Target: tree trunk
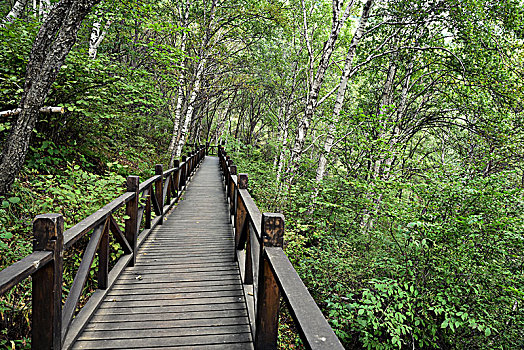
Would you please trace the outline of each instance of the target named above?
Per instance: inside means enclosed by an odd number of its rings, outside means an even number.
[[[332,54],[341,29],[349,16],[353,2],[350,3],[341,16],[341,11],[342,1],[333,1],[333,19],[331,32],[327,40],[324,45],[318,68],[309,90],[305,112],[302,119],[298,123],[297,131],[294,144],[291,155],[289,167],[289,173],[288,184],[292,183],[301,157],[310,122],[313,116],[320,89],[322,86],[327,69],[329,65]]]
[[[195,79],[194,85],[192,89],[190,98],[187,109],[183,126],[176,150],[175,154],[175,158],[180,157],[183,147],[186,141],[189,126],[191,122],[193,116],[196,98],[200,90],[201,83],[202,77],[206,62],[206,58],[202,58],[199,62]]]
[[[88,54],[91,59],[95,59],[97,55],[98,48],[105,37],[109,28],[112,23],[112,19],[108,19],[102,30],[102,20],[103,15],[101,11],[97,11],[97,17],[93,23],[93,25],[90,36]]]
[[[50,0],[40,0],[39,5],[39,16],[43,21],[46,18],[50,8],[51,8],[51,5]]]
[[[1,25],[4,27],[5,23],[12,22],[16,19],[20,17],[22,15],[27,4],[27,0],[17,0],[8,14],[4,20],[4,24]]]
[[[356,53],[356,49],[363,35],[374,0],[368,0],[365,4],[362,12],[360,21],[356,31],[353,36],[351,44],[346,57],[344,69],[340,82],[334,107],[333,114],[328,127],[328,133],[324,145],[324,149],[320,156],[316,173],[316,182],[318,183],[322,181],[324,177],[328,158],[334,143],[335,137],[336,126],[338,122],[343,105],[348,82],[354,58]]]
[[[52,8],[35,39],[27,67],[24,91],[20,105],[21,111],[11,131],[0,157],[0,194],[5,194],[10,190],[11,186],[23,165],[29,146],[32,131],[38,118],[39,110],[43,105],[52,84],[55,80],[59,70],[75,42],[78,31],[83,20],[93,6],[101,0],[62,0]]]

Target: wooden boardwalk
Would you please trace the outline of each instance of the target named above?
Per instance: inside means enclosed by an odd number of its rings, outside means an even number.
[[[108,292],[104,300],[74,344],[72,349],[100,349],[119,348],[124,349],[164,348],[187,349],[254,349],[238,265],[234,260],[234,246],[232,230],[229,221],[228,204],[223,190],[217,157],[207,157],[193,178],[179,204],[160,226],[156,227],[138,251],[135,267],[127,267]]]

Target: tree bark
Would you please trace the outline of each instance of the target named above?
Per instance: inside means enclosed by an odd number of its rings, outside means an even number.
[[[24,91],[20,105],[21,111],[11,130],[0,157],[0,194],[5,194],[10,190],[11,186],[23,165],[29,146],[32,131],[38,118],[38,114],[48,94],[50,88],[57,76],[59,70],[76,40],[77,33],[83,20],[93,6],[101,0],[62,0],[52,8],[38,33],[33,46],[27,67]]]
[[[179,134],[180,123],[184,98],[185,70],[181,68],[178,82],[177,103],[175,109],[175,117],[173,125],[173,130],[172,135],[168,149],[168,154],[170,155],[169,168],[173,168],[175,159],[177,157],[175,152]],[[190,0],[186,1],[186,2],[182,24],[182,27],[187,27],[188,23],[189,15],[189,10]],[[185,52],[186,48],[187,35],[187,31],[183,31],[181,39],[181,52]]]
[[[346,57],[344,69],[340,82],[334,107],[332,117],[329,124],[327,136],[324,145],[324,149],[320,156],[316,173],[316,182],[318,183],[322,181],[324,177],[328,158],[334,143],[335,138],[336,126],[338,122],[343,105],[348,82],[352,67],[354,58],[356,53],[356,49],[363,35],[374,0],[367,0],[363,8],[360,21],[355,33],[354,34]]]
[[[195,102],[200,89],[202,77],[206,62],[206,58],[202,58],[198,64],[197,71],[194,84],[192,89],[191,94],[186,113],[183,126],[176,150],[175,154],[175,158],[180,157],[183,147],[186,141],[188,131],[193,115],[195,107]]]
[[[298,164],[301,158],[303,148],[311,120],[313,116],[320,89],[322,86],[327,69],[337,40],[341,29],[349,16],[354,1],[352,0],[341,15],[342,1],[335,0],[332,5],[333,9],[333,16],[331,32],[327,40],[324,44],[319,64],[314,78],[311,84],[308,95],[306,108],[303,117],[298,124],[295,140],[290,159],[289,167],[288,171],[290,175],[288,179],[290,185],[296,175]],[[309,48],[311,43],[307,43]],[[311,55],[312,51],[308,49]]]
[[[93,25],[90,36],[88,54],[90,59],[95,59],[97,55],[98,49],[106,35],[108,30],[112,23],[112,19],[108,19],[102,29],[102,22],[103,16],[102,12],[98,12],[97,17],[93,23]]]
[[[2,28],[5,24],[5,23],[12,22],[21,16],[27,4],[27,0],[17,0],[8,14],[4,20],[4,24],[2,24]]]

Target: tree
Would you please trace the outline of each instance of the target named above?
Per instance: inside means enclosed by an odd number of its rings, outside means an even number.
[[[53,7],[47,16],[34,42],[27,68],[23,95],[19,106],[21,110],[11,131],[0,157],[0,193],[4,194],[8,192],[14,180],[23,165],[28,149],[32,131],[38,118],[39,109],[43,106],[48,92],[68,54],[75,42],[78,31],[83,20],[93,6],[101,0],[62,0]]]

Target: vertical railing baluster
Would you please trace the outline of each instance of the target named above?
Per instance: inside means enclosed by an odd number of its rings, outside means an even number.
[[[109,259],[109,217],[106,222],[98,248],[99,264],[97,276],[97,284],[98,288],[103,290],[107,289],[108,283]]]
[[[180,179],[181,185],[181,190],[186,184],[186,170],[187,166],[186,164],[187,158],[186,156],[182,156],[181,174],[181,181]]]
[[[266,257],[264,253],[264,247],[283,247],[284,223],[284,218],[282,214],[272,213],[263,213],[261,229],[262,231],[262,238],[260,254],[257,303],[256,308],[255,349],[277,349],[278,327],[278,319],[280,299],[280,293],[278,285]]]
[[[146,229],[150,229],[151,227],[151,203],[152,187],[153,186],[149,185],[149,188],[146,189],[147,193],[145,207],[145,227]]]
[[[238,186],[236,204],[237,202],[235,220],[236,224],[235,235],[235,250],[239,250],[245,241],[245,257],[244,280],[244,284],[252,284],[253,282],[252,260],[251,251],[250,231],[249,218],[247,214],[247,210],[241,199],[240,190],[248,190],[248,174],[242,173],[238,175],[238,180],[237,182]],[[237,254],[235,254],[235,259],[236,261]]]
[[[155,167],[155,175],[159,175],[159,177],[155,182],[155,194],[157,201],[158,204],[160,208],[160,214],[161,218],[158,222],[158,225],[162,225],[164,220],[164,213],[163,215],[164,209],[163,187],[163,165],[161,164],[156,164]]]
[[[175,160],[174,162],[174,166],[176,170],[174,172],[174,190],[176,191],[175,196],[178,197],[180,189],[180,162],[179,160]]]
[[[133,252],[133,256],[129,263],[129,266],[134,266],[136,261],[137,244],[137,240],[138,232],[137,234],[138,208],[138,202],[139,198],[138,194],[139,186],[139,176],[128,176],[126,184],[128,192],[133,192],[134,194],[133,198],[126,204],[126,216],[128,217],[125,221],[125,235],[128,242]]]
[[[33,237],[34,235],[33,248],[34,251],[49,251],[53,252],[53,260],[48,263],[42,268],[35,272],[32,277],[32,348],[35,349],[61,349],[62,345],[62,339],[61,335],[62,325],[62,287],[63,265],[63,238],[64,220],[62,214],[44,214],[36,217],[33,223]]]
[[[237,187],[234,182],[232,176],[231,179],[231,190],[230,199],[231,197],[229,210],[230,212],[230,216],[234,216],[236,212],[236,195],[237,191],[236,187]],[[230,168],[230,172],[231,176],[236,175],[237,173],[237,166],[235,165],[231,165]],[[233,220],[233,225],[235,225],[235,220]]]

